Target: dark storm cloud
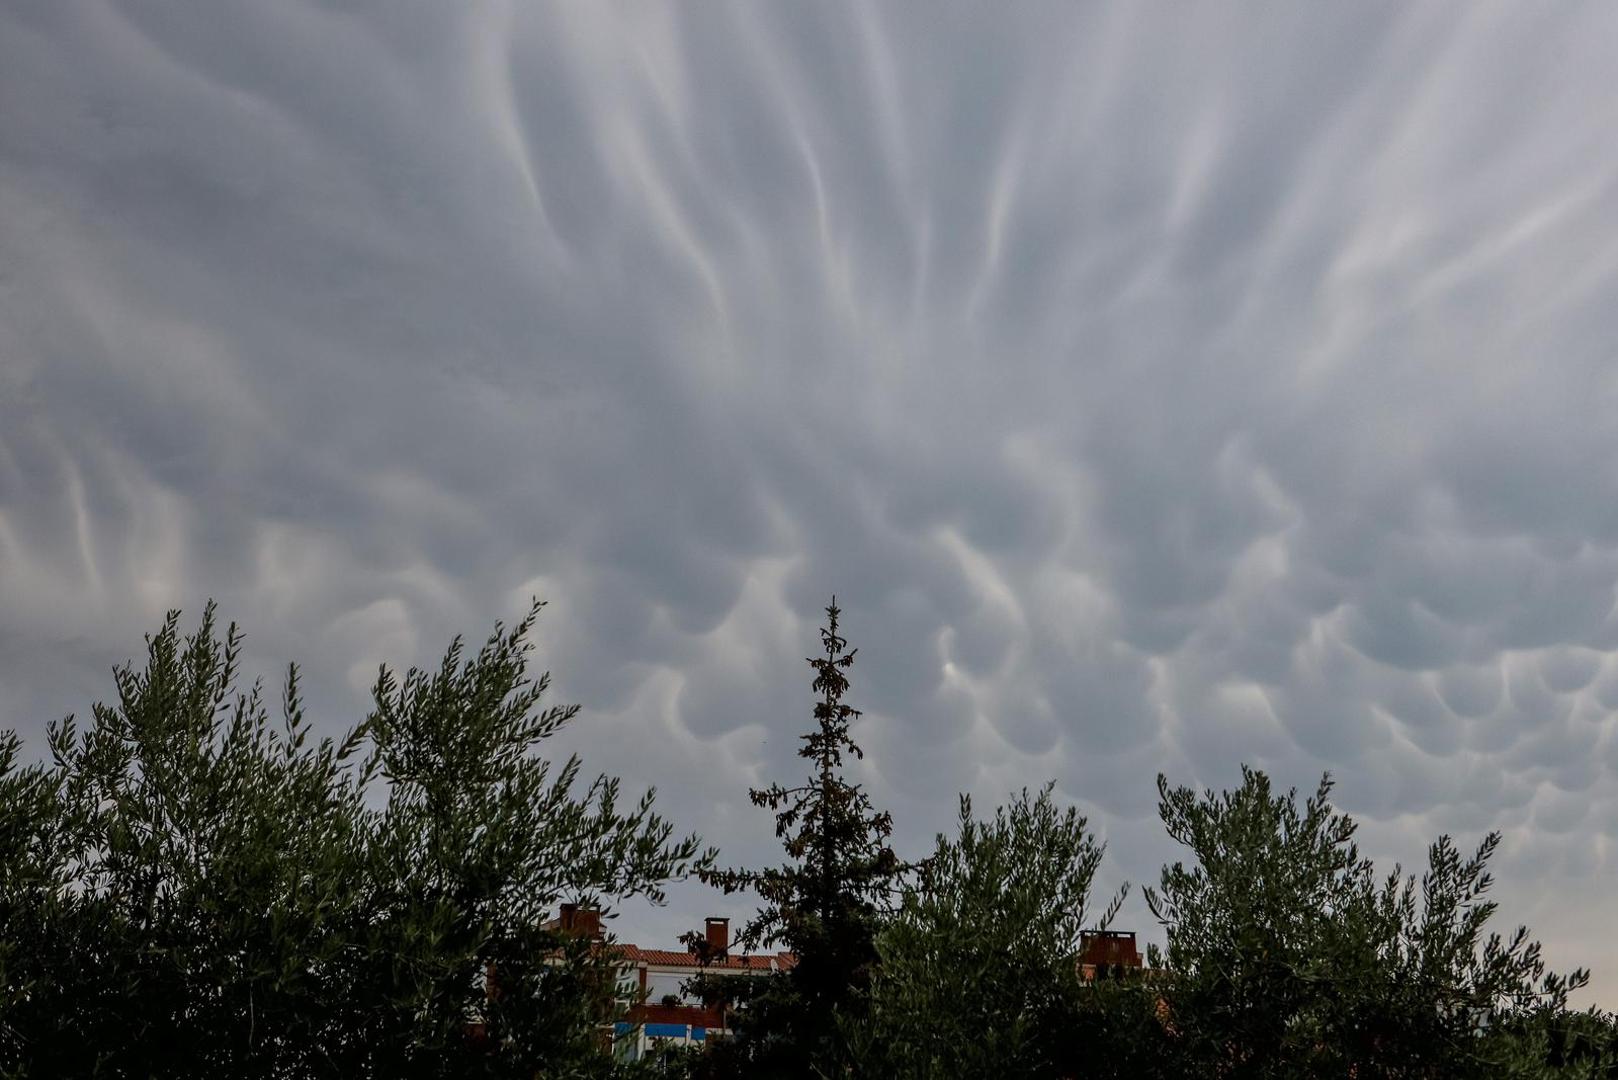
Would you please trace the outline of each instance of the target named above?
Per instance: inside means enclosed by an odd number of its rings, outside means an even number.
[[[992,802],[1051,777],[1109,832],[1114,875],[1145,878],[1167,852],[1152,822],[1154,774],[1222,786],[1246,760],[1305,787],[1329,767],[1376,852],[1410,860],[1437,831],[1506,830],[1507,908],[1538,920],[1558,963],[1593,963],[1610,1002],[1618,956],[1593,930],[1597,898],[1618,888],[1618,612],[1618,384],[1610,297],[1618,274],[1618,100],[1604,71],[1618,24],[1606,9],[1451,8],[1160,12],[1134,5],[930,6],[926,14],[865,6],[357,5],[24,0],[0,15],[0,711],[25,732],[109,692],[108,666],[130,655],[166,609],[216,598],[245,625],[258,672],[301,659],[329,724],[357,720],[377,661],[418,662],[541,594],[554,602],[537,631],[561,693],[589,711],[563,742],[635,784],[657,783],[674,813],[744,860],[771,846],[746,786],[792,775],[820,606],[837,590],[855,643],[867,780],[912,845],[948,823],[958,789]],[[656,932],[716,901],[690,892]]]

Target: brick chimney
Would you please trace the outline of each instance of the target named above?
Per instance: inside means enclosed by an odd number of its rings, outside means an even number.
[[[729,941],[728,918],[720,917],[708,917],[705,922],[705,930],[707,946],[711,953],[715,955],[722,955],[727,952]]]
[[[597,939],[601,937],[600,913],[599,909],[582,907],[575,903],[564,903],[560,905],[557,927],[561,932]]]

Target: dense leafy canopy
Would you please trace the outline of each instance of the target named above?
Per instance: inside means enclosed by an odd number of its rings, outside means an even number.
[[[1585,985],[1589,975],[1580,970],[1565,978],[1549,972],[1524,927],[1506,938],[1483,932],[1496,906],[1484,897],[1491,883],[1485,866],[1500,841],[1493,833],[1466,859],[1447,835],[1431,845],[1428,869],[1419,883],[1396,868],[1382,879],[1354,843],[1355,822],[1330,806],[1330,777],[1300,806],[1296,792],[1275,793],[1266,775],[1244,767],[1242,785],[1231,792],[1198,794],[1159,779],[1160,815],[1169,834],[1196,858],[1164,868],[1158,887],[1145,890],[1148,905],[1167,931],[1166,978],[1159,988],[1169,1019],[1165,1050],[1179,1072],[1213,1076],[1296,1076],[1415,1077],[1505,1076],[1528,1066],[1516,1041],[1500,1033],[1537,1014],[1562,1014],[1569,990]]]
[[[71,719],[51,728],[49,764],[20,767],[14,735],[0,745],[0,1074],[46,1076],[520,1076],[604,1072],[599,1025],[611,1017],[617,986],[602,951],[544,930],[542,915],[560,897],[660,896],[662,884],[712,863],[693,836],[677,840],[646,798],[624,809],[614,779],[597,779],[580,794],[576,759],[555,770],[536,750],[577,708],[538,708],[548,682],[524,674],[537,604],[523,621],[467,658],[457,640],[437,671],[378,675],[373,715],[342,739],[310,743],[294,668],[285,681],[282,724],[271,724],[258,687],[236,691],[241,640],[234,626],[219,638],[211,605],[194,635],[181,637],[176,612],[149,641],[146,666],[118,669],[116,703],[96,706],[83,732]]]
[[[1053,787],[1023,793],[982,821],[963,797],[958,829],[919,864],[904,864],[887,843],[892,824],[844,774],[856,710],[844,702],[853,659],[832,604],[814,668],[815,722],[800,752],[813,768],[802,784],[751,793],[774,817],[787,860],[765,870],[715,870],[715,856],[653,812],[651,794],[626,808],[612,777],[583,783],[577,759],[554,765],[539,749],[578,709],[541,705],[549,680],[525,675],[537,606],[469,657],[457,640],[435,671],[379,672],[371,715],[341,738],[311,740],[294,668],[284,682],[280,723],[272,723],[259,685],[237,689],[241,639],[233,626],[219,636],[211,605],[188,637],[173,614],[149,641],[145,665],[116,671],[116,701],[50,728],[47,760],[28,764],[15,734],[0,733],[0,1076],[332,1076],[1071,1077],[1618,1078],[1618,1026],[1611,1015],[1567,1006],[1588,975],[1549,973],[1528,931],[1491,933],[1488,864],[1500,841],[1490,834],[1470,856],[1441,836],[1421,877],[1379,872],[1354,844],[1355,822],[1331,806],[1329,777],[1306,799],[1247,768],[1235,790],[1199,793],[1158,780],[1163,827],[1186,851],[1144,894],[1167,942],[1133,978],[1087,981],[1076,964],[1104,849],[1076,809],[1058,807]],[[732,1034],[695,1053],[664,1046],[638,1065],[615,1061],[605,1048],[625,1005],[610,944],[547,929],[546,913],[564,898],[603,906],[636,894],[661,900],[664,884],[690,874],[762,901],[738,947],[784,946],[799,962],[784,976],[698,979],[701,994],[730,1008]],[[1105,925],[1123,893],[1094,914]]]
[[[1091,925],[1090,892],[1104,852],[1075,808],[1058,811],[1049,785],[1034,797],[1026,790],[988,822],[974,821],[969,797],[961,797],[958,837],[938,837],[936,850],[878,940],[879,960],[868,1023],[855,1025],[862,1074],[935,1078],[997,1074],[1006,1078],[1052,1076],[1074,1056],[1078,1006],[1087,1002],[1075,963],[1083,930]],[[1099,921],[1108,923],[1124,896],[1120,891]],[[971,1033],[971,1037],[939,1038],[940,1031]]]

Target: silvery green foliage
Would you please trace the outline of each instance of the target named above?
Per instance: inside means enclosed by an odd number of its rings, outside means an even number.
[[[539,751],[543,741],[576,715],[576,707],[540,707],[548,680],[525,675],[537,603],[526,618],[467,658],[457,640],[436,672],[379,673],[372,716],[339,739],[311,739],[294,668],[285,680],[280,722],[271,722],[258,684],[237,690],[241,638],[233,625],[219,638],[211,604],[194,634],[181,636],[176,612],[148,642],[146,664],[116,671],[117,700],[97,706],[83,731],[70,719],[50,729],[50,762],[21,768],[14,735],[0,742],[0,1074],[20,1076],[474,1076],[593,1075],[610,1070],[598,1036],[614,1005],[612,975],[602,950],[544,932],[540,917],[560,897],[660,896],[663,883],[707,866],[713,857],[652,812],[651,796],[622,808],[616,781],[601,777],[581,790],[576,759],[555,768]]]
[[[1035,1077],[1066,1075],[1075,1054],[1080,1015],[1096,996],[1080,980],[1076,965],[1081,931],[1092,925],[1091,893],[1104,850],[1075,808],[1057,809],[1050,784],[1033,796],[1026,789],[987,821],[974,820],[970,799],[962,795],[957,836],[939,836],[933,856],[878,940],[880,960],[871,993],[870,1022],[855,1027],[866,1074],[924,1078],[972,1076]],[[1108,923],[1124,896],[1120,890],[1098,921]]]
[[[1444,836],[1430,847],[1428,870],[1419,881],[1397,869],[1382,877],[1354,845],[1355,822],[1331,807],[1329,776],[1301,805],[1295,791],[1277,795],[1263,773],[1244,768],[1242,786],[1219,794],[1170,787],[1160,776],[1160,814],[1171,837],[1186,847],[1193,861],[1164,867],[1158,887],[1145,889],[1148,906],[1167,931],[1165,996],[1169,1055],[1178,1070],[1217,1076],[1487,1077],[1536,1074],[1540,1064],[1511,1034],[1535,1014],[1563,1015],[1568,992],[1585,984],[1588,973],[1550,974],[1524,927],[1507,936],[1485,932],[1496,906],[1485,897],[1491,883],[1485,867],[1500,841],[1493,833],[1467,858]]]

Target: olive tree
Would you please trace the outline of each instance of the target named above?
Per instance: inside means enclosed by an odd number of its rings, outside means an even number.
[[[1330,776],[1301,804],[1295,791],[1276,793],[1267,775],[1245,767],[1241,786],[1219,794],[1171,787],[1159,776],[1160,814],[1170,836],[1188,850],[1194,861],[1164,867],[1158,886],[1144,890],[1148,906],[1167,932],[1167,978],[1159,985],[1166,1008],[1166,1058],[1179,1073],[1218,1076],[1430,1077],[1537,1075],[1504,1032],[1535,1011],[1563,1012],[1568,992],[1587,983],[1584,970],[1564,977],[1549,971],[1525,927],[1505,936],[1485,930],[1497,907],[1486,895],[1492,882],[1486,868],[1500,841],[1493,833],[1468,857],[1446,835],[1432,844],[1424,876],[1380,875],[1354,842],[1356,823],[1330,805]]]
[[[48,762],[23,766],[14,734],[0,743],[0,1075],[210,1076],[586,1075],[610,1069],[600,1038],[616,1002],[610,950],[545,930],[543,914],[559,898],[661,897],[664,883],[710,866],[714,855],[653,812],[652,793],[625,807],[613,778],[582,783],[579,761],[552,762],[542,744],[576,716],[577,706],[542,706],[549,679],[526,674],[537,602],[524,619],[468,656],[457,638],[436,671],[379,672],[371,715],[338,737],[312,738],[294,667],[284,681],[279,723],[272,721],[259,684],[239,687],[241,636],[233,624],[220,636],[211,604],[194,633],[182,636],[176,612],[148,639],[146,662],[117,669],[115,701],[96,705],[82,730],[71,718],[50,728]]]
[[[1075,808],[1058,809],[1049,784],[1034,796],[1026,789],[987,821],[974,820],[970,797],[961,796],[957,835],[938,837],[935,851],[877,942],[879,954],[868,1023],[856,1026],[864,1074],[925,1078],[972,1076],[1045,1077],[1069,1074],[1071,1063],[1090,1054],[1098,1037],[1096,991],[1081,980],[1078,961],[1082,931],[1092,925],[1092,895],[1104,848]],[[1112,920],[1124,896],[1121,889],[1098,917],[1102,926]]]

